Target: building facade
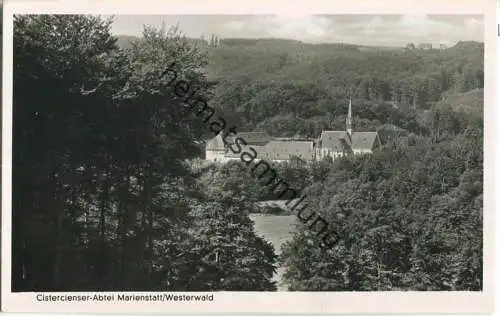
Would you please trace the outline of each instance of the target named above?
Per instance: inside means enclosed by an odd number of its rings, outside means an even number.
[[[242,132],[232,137],[227,137],[225,144],[221,134],[209,140],[206,145],[206,160],[214,162],[226,162],[232,160],[239,160],[241,153],[235,154],[228,147],[228,145],[234,144],[236,138],[243,138],[247,144],[246,146],[241,146],[241,152],[249,152],[249,147],[252,147],[257,153],[257,159],[263,159],[269,161],[281,162],[288,161],[293,157],[306,161],[321,160],[327,157],[334,159],[345,155],[358,154],[371,154],[375,149],[381,145],[379,137],[377,132],[354,132],[352,125],[352,105],[350,100],[346,122],[346,127],[345,131],[326,130],[316,139],[273,138],[264,132]]]

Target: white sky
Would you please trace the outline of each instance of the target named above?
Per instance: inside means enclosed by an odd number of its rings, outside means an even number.
[[[204,33],[207,39],[212,33],[222,38],[261,38],[272,37],[298,40],[315,43],[322,42],[339,42],[356,44],[394,46],[402,46],[409,42],[453,45],[460,40],[467,40],[484,41],[484,21],[482,16],[476,15],[294,15],[284,15],[119,15],[114,17],[112,32],[117,35],[141,35],[144,24],[159,27],[164,23],[167,27],[179,23],[180,28],[187,36],[198,38]]]

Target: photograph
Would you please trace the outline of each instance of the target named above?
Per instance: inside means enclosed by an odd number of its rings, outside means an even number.
[[[7,280],[12,294],[32,293],[32,302],[103,301],[215,301],[218,293],[287,293],[454,292],[481,293],[485,292],[483,200],[485,81],[485,16],[481,14],[406,13],[308,14],[286,12],[269,14],[115,14],[104,13],[14,13],[12,17],[12,80],[3,90],[11,89],[11,128],[11,138],[2,149],[11,151],[9,170],[9,212],[9,257],[2,251],[2,265],[9,261]]]

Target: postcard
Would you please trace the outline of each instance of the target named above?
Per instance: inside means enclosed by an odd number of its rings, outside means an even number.
[[[165,312],[368,313],[487,313],[493,311],[494,225],[494,164],[496,107],[494,61],[497,32],[494,1],[263,1],[84,1],[7,1],[3,3],[2,210],[2,310],[7,312],[126,313]]]

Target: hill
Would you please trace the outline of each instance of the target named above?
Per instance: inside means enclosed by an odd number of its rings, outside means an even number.
[[[213,89],[212,106],[217,108],[231,124],[235,124],[241,130],[264,130],[275,136],[289,137],[298,134],[315,138],[323,128],[343,128],[348,99],[352,98],[356,130],[372,130],[384,124],[393,124],[412,132],[421,133],[425,128],[414,115],[427,111],[439,102],[456,102],[460,99],[460,108],[475,109],[482,100],[474,101],[474,91],[468,96],[467,91],[482,89],[484,82],[483,60],[484,56],[484,44],[470,41],[460,42],[453,46],[442,50],[416,50],[408,51],[401,48],[364,46],[341,43],[309,44],[294,40],[270,38],[264,39],[221,39],[219,47],[200,46],[209,54],[209,63],[205,70]],[[119,45],[126,48],[135,37],[119,37]],[[198,46],[201,40],[187,39]]]
[[[473,42],[461,43],[443,50],[422,50],[408,51],[396,49],[366,48],[354,45],[338,44],[324,44],[316,45],[290,41],[255,41],[243,41],[245,45],[239,44],[210,50],[210,63],[207,69],[208,78],[216,84],[212,103],[233,120],[236,125],[246,130],[263,129],[276,136],[291,136],[296,133],[313,137],[323,128],[343,127],[348,99],[352,97],[358,129],[370,129],[381,124],[395,124],[402,128],[399,117],[407,115],[412,111],[421,112],[429,109],[447,95],[482,88],[484,83],[483,61],[484,57],[483,44]],[[412,133],[421,130],[417,123],[406,123],[413,126]]]
[[[483,291],[483,126],[464,111],[480,107],[483,83],[482,46],[466,42],[444,51],[363,50],[346,44],[317,45],[275,40],[226,47],[213,37],[200,53],[174,32],[150,29],[139,50],[118,51],[106,22],[94,15],[15,15],[14,24],[13,61],[16,69],[13,93],[12,166],[12,229],[11,288],[13,292],[70,291],[276,291],[273,275],[277,268],[290,291]],[[177,78],[196,81],[199,95],[210,95],[209,102],[221,112],[215,115],[230,118],[240,130],[263,129],[278,137],[290,135],[315,136],[324,128],[343,128],[347,101],[353,98],[354,132],[379,128],[390,140],[370,155],[350,155],[305,164],[299,159],[270,164],[277,177],[265,184],[253,161],[203,165],[197,161],[209,120],[186,115],[185,103],[158,77],[173,60],[186,66]],[[257,202],[276,198],[278,186],[297,190],[300,205],[293,208],[300,220],[290,237],[289,220],[270,221],[270,216],[253,222],[249,214],[259,211]],[[217,79],[210,87],[198,70],[204,69]],[[130,45],[135,39],[125,37],[119,45]],[[430,114],[420,121],[422,111]]]

